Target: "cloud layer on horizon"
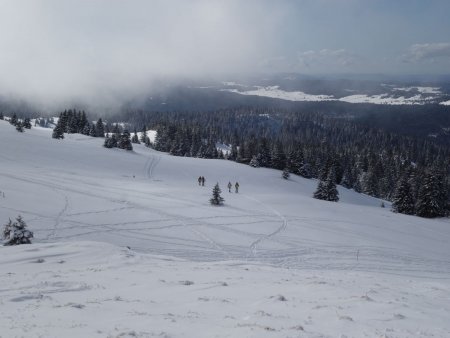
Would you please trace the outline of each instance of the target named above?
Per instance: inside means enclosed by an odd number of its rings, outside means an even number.
[[[0,5],[0,96],[24,99],[49,106],[53,102],[62,105],[81,100],[94,104],[118,105],[126,98],[147,90],[154,80],[163,77],[219,77],[225,74],[261,72],[335,73],[344,72],[412,72],[418,69],[422,72],[443,73],[450,65],[450,43],[443,40],[445,28],[450,27],[445,14],[450,5],[444,0],[429,0],[426,7],[418,0],[400,0],[394,5],[388,0],[366,3],[354,0],[282,0],[278,1],[260,0],[64,0],[1,0]],[[425,9],[428,13],[423,22],[417,21]]]

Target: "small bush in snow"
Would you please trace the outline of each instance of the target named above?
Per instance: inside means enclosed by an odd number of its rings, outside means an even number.
[[[277,298],[277,300],[282,301],[287,301],[287,300],[283,295],[279,295]]]
[[[288,179],[290,176],[290,174],[287,168],[285,169],[284,169],[282,173],[282,177],[285,179]]]
[[[33,237],[33,233],[27,229],[27,225],[20,215],[19,215],[13,223],[10,218],[9,221],[4,227],[3,234],[4,245],[6,246],[24,244],[31,244],[31,240]]]

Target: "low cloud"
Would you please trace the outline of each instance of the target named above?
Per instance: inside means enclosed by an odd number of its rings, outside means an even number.
[[[71,102],[88,101],[89,105],[104,105],[117,106],[124,100],[139,92],[146,93],[156,80],[178,77],[205,77],[228,73],[254,72],[261,55],[269,55],[274,48],[272,43],[286,8],[268,1],[210,0],[85,0],[0,0],[0,97],[12,97],[38,103],[42,106],[63,106]]]
[[[445,59],[450,61],[450,43],[428,43],[424,44],[415,44],[410,47],[408,53],[407,53],[401,57],[401,60],[406,63],[429,62],[435,62],[439,60]]]
[[[345,49],[324,49],[320,50],[311,50],[298,53],[297,58],[297,66],[299,69],[314,70],[318,70],[323,69],[335,71],[338,70],[342,70],[342,68],[350,68],[359,65],[361,61],[361,57],[356,54],[349,51]]]

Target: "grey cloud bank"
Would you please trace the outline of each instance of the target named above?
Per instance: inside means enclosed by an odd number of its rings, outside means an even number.
[[[442,73],[450,66],[450,42],[443,39],[442,31],[450,26],[440,13],[450,8],[446,2],[429,0],[426,9],[433,18],[416,21],[424,10],[422,2],[400,0],[394,3],[383,0],[377,2],[350,0],[249,1],[187,0],[89,0],[22,0],[0,0],[0,95],[27,99],[44,104],[54,103],[65,104],[80,99],[98,104],[102,102],[118,103],[125,97],[130,97],[152,85],[153,80],[162,77],[205,77],[231,73],[274,72],[324,73],[349,72],[401,72]],[[382,36],[387,30],[392,32],[390,36]]]

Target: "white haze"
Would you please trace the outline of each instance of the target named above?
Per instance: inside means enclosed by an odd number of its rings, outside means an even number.
[[[200,77],[232,72],[245,72],[256,71],[262,56],[270,53],[274,33],[283,20],[283,10],[267,2],[249,2],[205,0],[184,1],[180,0],[148,1],[133,0],[121,1],[37,0],[29,1],[1,0],[0,5],[0,95],[9,99],[22,99],[44,107],[55,107],[82,100],[92,105],[116,105],[124,99],[145,91],[157,77]]]

